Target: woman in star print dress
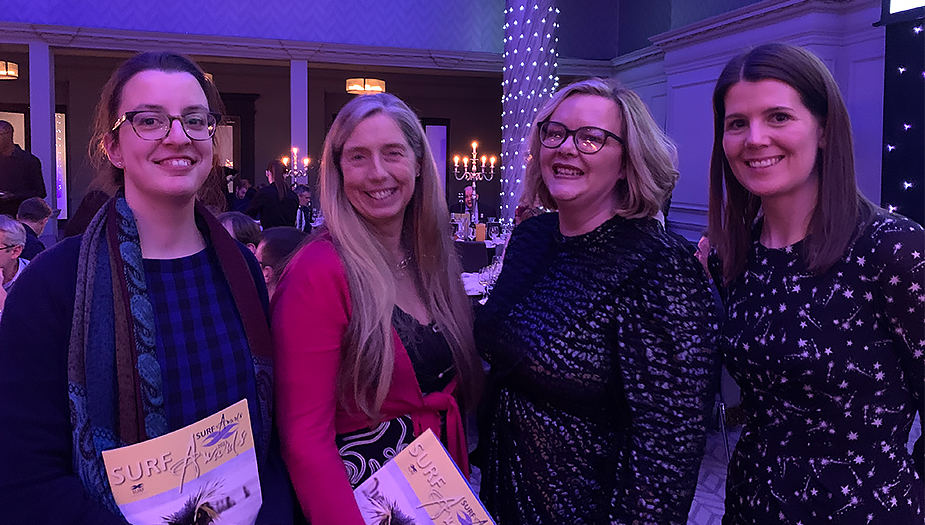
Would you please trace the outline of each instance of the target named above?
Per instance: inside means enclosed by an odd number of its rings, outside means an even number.
[[[920,225],[872,205],[856,188],[849,118],[837,85],[821,61],[803,49],[781,44],[760,45],[727,63],[714,90],[715,138],[710,177],[710,236],[718,256],[727,318],[721,342],[725,363],[741,388],[748,418],[728,470],[725,524],[923,524],[924,490],[921,467],[906,448],[916,411],[922,414],[925,326],[925,235]]]

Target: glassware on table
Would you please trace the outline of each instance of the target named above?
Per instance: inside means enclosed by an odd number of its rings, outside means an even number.
[[[500,225],[496,223],[492,223],[489,227],[488,231],[488,235],[491,241],[496,243],[500,240],[501,234],[501,230]]]

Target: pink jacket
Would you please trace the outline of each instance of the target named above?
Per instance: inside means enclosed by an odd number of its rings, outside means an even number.
[[[311,242],[294,257],[279,283],[271,307],[276,356],[275,366],[276,408],[283,455],[302,508],[313,525],[364,525],[335,442],[335,435],[369,427],[372,423],[363,417],[337,409],[336,384],[341,354],[341,344],[351,314],[350,295],[343,265],[329,237]],[[452,394],[455,388],[455,380],[442,392],[422,395],[406,350],[393,328],[395,363],[390,390],[382,408],[382,419],[386,421],[405,414],[411,415],[416,436],[428,428],[440,435],[440,411],[447,412],[447,435],[444,441],[464,475],[468,475],[468,464],[464,430],[456,401]]]

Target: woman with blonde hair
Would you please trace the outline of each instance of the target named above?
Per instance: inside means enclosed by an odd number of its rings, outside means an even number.
[[[325,141],[320,177],[320,200],[327,227],[295,256],[278,284],[271,315],[278,359],[277,392],[279,423],[284,452],[301,506],[313,525],[360,525],[364,522],[351,490],[425,429],[431,428],[442,440],[464,474],[468,474],[467,452],[460,408],[472,408],[479,388],[481,370],[472,339],[471,315],[446,220],[448,211],[431,152],[418,119],[404,103],[389,93],[357,97],[340,111]]]
[[[678,178],[674,146],[658,127],[637,95],[612,80],[592,79],[567,86],[552,97],[533,122],[523,202],[556,210],[523,221],[514,231],[505,255],[504,268],[486,305],[478,313],[475,338],[479,352],[492,365],[480,443],[488,448],[480,495],[499,525],[578,523],[686,523],[704,445],[703,410],[716,366],[714,305],[704,273],[688,248],[666,232],[655,218]]]

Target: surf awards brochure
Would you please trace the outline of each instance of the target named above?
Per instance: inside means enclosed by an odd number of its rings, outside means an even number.
[[[495,525],[488,513],[473,492],[456,465],[434,433],[428,429],[353,491],[366,525],[396,524],[403,525]]]
[[[262,503],[253,433],[246,398],[215,414],[174,432],[136,444],[103,452],[103,458],[113,495],[124,517],[133,525],[229,524],[253,525]]]

